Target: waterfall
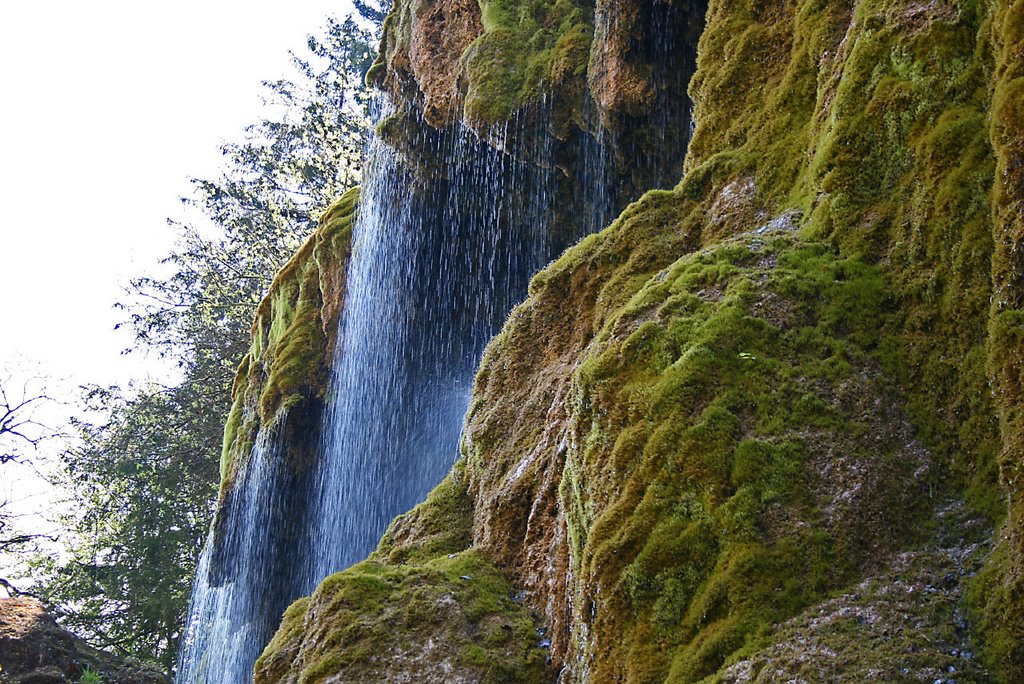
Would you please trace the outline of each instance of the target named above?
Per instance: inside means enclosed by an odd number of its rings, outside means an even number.
[[[485,343],[496,333],[511,307],[525,294],[529,277],[566,246],[548,230],[555,203],[555,170],[528,163],[496,149],[512,138],[537,142],[526,157],[550,160],[550,138],[512,122],[493,134],[492,148],[463,127],[416,141],[414,147],[426,151],[438,175],[418,180],[397,154],[381,142],[373,145],[355,229],[353,255],[348,277],[349,295],[337,344],[331,394],[324,426],[323,454],[310,500],[312,532],[305,576],[309,592],[327,575],[357,562],[371,552],[391,519],[419,503],[450,469],[458,455],[458,440],[473,375]]]
[[[232,493],[219,515],[218,525],[211,533],[200,558],[178,661],[177,682],[248,682],[251,678],[252,665],[278,624],[282,610],[296,596],[286,579],[291,571],[291,541],[301,535],[305,520],[288,505],[306,489],[302,478],[277,456],[281,451],[282,436],[279,430],[271,429],[260,433],[247,462],[241,465]]]
[[[445,476],[458,456],[458,441],[474,372],[486,342],[499,330],[509,310],[526,295],[529,277],[585,234],[599,230],[641,191],[678,181],[690,126],[689,102],[684,91],[692,71],[696,39],[680,39],[699,15],[679,11],[657,0],[640,17],[645,30],[655,37],[649,48],[654,69],[654,106],[649,116],[618,115],[615,132],[574,130],[565,141],[551,135],[551,104],[547,98],[482,136],[457,123],[443,130],[433,129],[413,113],[397,125],[402,144],[370,142],[347,275],[346,302],[339,325],[324,416],[303,416],[298,432],[317,443],[313,463],[296,464],[287,458],[291,434],[286,438],[279,425],[263,430],[223,502],[200,561],[181,649],[177,680],[181,684],[243,684],[290,601],[308,594],[330,573],[341,570],[371,553],[390,520],[417,504]],[[585,103],[586,119],[597,119],[593,102]],[[613,10],[597,16],[598,23],[616,20]]]
[[[280,430],[263,430],[223,505],[199,564],[176,681],[191,684],[239,684],[250,680],[253,663],[272,635],[288,602],[310,593],[326,576],[368,556],[392,519],[416,505],[448,472],[458,456],[458,439],[475,369],[487,341],[496,334],[510,309],[525,296],[529,277],[584,234],[601,228],[615,210],[601,138],[581,136],[574,176],[556,167],[552,137],[546,133],[550,106],[544,100],[529,114],[489,132],[486,142],[461,124],[439,132],[420,122],[408,127],[406,143],[421,156],[411,162],[381,140],[373,140],[368,152],[347,277],[346,305],[341,318],[317,462],[303,471],[286,464]]]

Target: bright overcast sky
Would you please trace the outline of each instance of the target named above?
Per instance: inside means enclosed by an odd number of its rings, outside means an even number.
[[[165,218],[180,215],[178,197],[189,192],[188,177],[213,175],[219,164],[218,143],[239,138],[243,127],[259,118],[260,82],[289,74],[288,50],[302,51],[307,33],[315,33],[329,14],[346,15],[350,1],[180,0],[173,2],[140,2],[136,0],[19,0],[0,3],[0,128],[3,142],[0,163],[0,288],[3,310],[0,320],[0,365],[19,355],[40,364],[45,373],[79,382],[122,382],[145,371],[118,353],[131,340],[111,329],[119,319],[112,307],[128,279],[151,268],[173,243]]]
[[[212,177],[220,165],[219,142],[239,139],[244,126],[259,119],[261,82],[290,74],[288,50],[302,51],[308,33],[316,33],[330,14],[342,16],[349,12],[350,0],[246,0],[177,0],[173,2],[141,2],[137,0],[6,0],[0,3],[0,342],[0,367],[36,365],[57,392],[86,383],[124,383],[161,367],[119,354],[131,339],[112,330],[120,315],[111,308],[130,277],[149,271],[174,243],[165,219],[182,215],[178,198],[190,191],[189,177]],[[9,466],[0,478],[0,496],[27,510],[45,508],[48,497],[32,474]]]

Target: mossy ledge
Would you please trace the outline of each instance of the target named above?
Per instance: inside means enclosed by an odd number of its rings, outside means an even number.
[[[385,24],[380,56],[367,78],[404,101],[421,101],[424,115],[429,124],[442,128],[461,118],[480,130],[512,119],[515,113],[549,94],[560,92],[560,111],[578,113],[582,104],[593,25],[593,8],[584,0],[530,0],[522,3],[505,0],[444,0],[440,2],[395,2]]]
[[[253,327],[250,350],[241,362],[232,389],[232,407],[226,424],[221,461],[221,498],[228,495],[239,468],[249,456],[260,430],[282,429],[287,456],[297,468],[309,463],[327,387],[328,371],[336,343],[338,323],[345,299],[345,275],[351,250],[351,236],[359,195],[358,188],[347,192],[323,214],[316,230],[278,273],[258,309]]]
[[[542,635],[532,613],[513,592],[505,576],[476,550],[470,548],[472,513],[461,462],[423,504],[394,522],[375,553],[367,560],[326,579],[311,597],[297,600],[285,613],[281,628],[255,664],[254,681],[258,684],[273,682],[316,682],[329,681],[380,682],[441,681],[456,683],[528,683],[553,679]]]
[[[1024,5],[1020,0],[711,1],[691,89],[697,120],[684,178],[675,189],[648,192],[603,233],[587,238],[533,280],[529,299],[516,309],[485,355],[471,401],[461,466],[424,507],[399,521],[374,559],[331,581],[338,588],[374,572],[395,579],[386,601],[350,600],[341,612],[295,607],[262,662],[292,650],[346,659],[354,640],[328,642],[325,626],[378,625],[383,614],[406,614],[403,573],[427,573],[434,597],[453,590],[437,563],[468,558],[505,578],[493,598],[510,591],[525,602],[497,606],[502,620],[526,620],[525,605],[548,636],[552,661],[564,681],[714,681],[731,676],[729,667],[758,662],[813,617],[862,586],[891,586],[895,567],[926,577],[946,563],[937,522],[943,509],[964,507],[974,534],[992,541],[964,574],[964,594],[952,603],[907,602],[907,610],[962,615],[972,650],[977,680],[1024,681],[1024,427],[1020,368],[1024,367],[1024,136],[1022,132]],[[852,682],[891,670],[894,650],[855,651],[842,675]],[[533,637],[513,629],[506,653],[528,653]],[[828,632],[830,647],[852,648],[861,631]],[[284,669],[262,681],[323,681]],[[780,676],[799,676],[803,657],[786,658]]]

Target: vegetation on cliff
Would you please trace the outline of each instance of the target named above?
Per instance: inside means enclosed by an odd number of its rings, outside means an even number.
[[[328,373],[338,330],[338,322],[345,297],[345,276],[359,192],[355,187],[345,193],[321,218],[318,228],[279,272],[258,309],[252,329],[250,349],[240,363],[232,391],[232,405],[224,432],[220,463],[222,495],[226,494],[243,459],[249,456],[260,428],[271,429],[279,419],[305,425],[318,421],[327,386]],[[290,451],[297,464],[307,462],[311,456],[300,449]],[[292,446],[308,445],[308,440],[293,434]],[[284,428],[301,431],[299,427]]]
[[[402,127],[420,119],[439,129],[460,121],[498,144],[517,144],[496,134],[507,122],[532,119],[563,142],[585,131],[592,135],[602,129],[615,146],[628,147],[633,159],[623,161],[622,173],[644,171],[640,160],[647,155],[666,155],[679,162],[681,150],[658,150],[656,141],[672,147],[683,147],[689,124],[689,107],[680,107],[693,67],[692,53],[703,24],[705,0],[680,0],[671,3],[564,0],[513,2],[506,0],[444,0],[430,3],[396,2],[385,24],[380,54],[369,74],[369,81],[392,95],[401,112]],[[395,125],[383,130],[395,134]]]
[[[791,219],[770,223],[738,240],[725,241],[666,264],[664,242],[650,251],[634,241],[657,206],[680,201],[668,192],[639,204],[606,232],[585,241],[535,280],[531,300],[514,314],[483,362],[468,426],[469,471],[476,502],[477,540],[520,584],[533,587],[554,569],[528,528],[564,524],[572,587],[548,618],[571,608],[571,620],[551,625],[569,640],[556,647],[576,673],[586,671],[590,681],[692,681],[716,672],[728,656],[764,637],[771,625],[856,578],[912,538],[916,520],[926,513],[932,477],[930,453],[914,441],[896,389],[886,380],[888,293],[882,272],[857,258],[843,258],[827,245],[794,237]],[[530,418],[558,410],[561,416],[539,436]],[[536,501],[555,498],[548,519],[538,517]],[[547,490],[534,488],[550,469],[557,471]],[[509,421],[512,405],[525,421]]]
[[[1015,513],[1007,519],[1006,497],[1018,501],[1019,429],[1010,418],[1019,412],[1020,399],[1006,364],[1015,364],[1019,324],[1000,325],[1015,319],[1019,272],[1007,248],[1020,234],[1019,193],[1006,161],[1019,154],[1020,133],[1007,135],[1001,122],[1014,119],[1003,90],[1014,80],[1003,49],[1020,41],[1020,6],[1003,2],[910,3],[878,1],[855,6],[809,4],[781,20],[751,22],[745,32],[712,20],[702,40],[702,61],[727,65],[723,70],[701,69],[693,84],[700,123],[691,150],[690,168],[696,173],[751,174],[758,204],[770,210],[798,205],[809,213],[813,232],[885,266],[897,302],[901,385],[908,396],[911,415],[926,442],[943,456],[945,476],[996,522],[1007,520],[1007,535],[1017,538]],[[988,584],[971,595],[983,615],[981,632],[990,663],[1012,681],[1024,671],[1022,655],[1019,562],[1009,561],[1010,550],[998,548],[983,575]],[[736,83],[752,77],[767,84],[764,91],[736,88]]]
[[[446,682],[527,683],[550,678],[544,636],[530,611],[514,593],[505,576],[471,547],[472,511],[461,463],[423,504],[395,521],[370,559],[327,578],[310,598],[299,599],[287,611],[277,634],[256,663],[254,682],[314,682],[334,677],[354,681],[413,681],[427,677],[443,677]]]
[[[564,110],[574,111],[582,106],[587,62],[593,30],[593,8],[576,0],[513,2],[506,0],[448,0],[431,7],[410,3],[396,3],[384,26],[384,35],[378,60],[369,74],[370,80],[404,98],[422,98],[424,117],[433,125],[442,126],[464,117],[475,127],[482,128],[510,120],[517,111],[556,91]],[[465,74],[465,92],[460,86],[458,74]]]
[[[747,656],[752,678],[766,662],[756,655],[801,627],[788,621],[846,586],[894,587],[893,567],[927,575],[946,564],[934,522],[962,497],[985,518],[971,529],[997,529],[993,550],[972,546],[966,602],[972,633],[930,632],[960,652],[965,638],[995,676],[1011,682],[1024,677],[1020,425],[1023,194],[1020,48],[1024,35],[1021,2],[978,0],[756,3],[743,0],[710,2],[691,91],[698,121],[680,186],[647,194],[604,232],[586,239],[534,279],[529,296],[487,351],[474,389],[458,480],[468,483],[474,552],[505,574],[550,633],[552,659],[578,681],[689,681],[722,677],[724,667]],[[464,116],[473,121],[500,121],[546,85],[542,69],[521,68],[549,48],[513,10],[481,2],[481,34],[462,47],[470,75]],[[847,664],[853,678],[887,668],[911,642],[896,642],[872,655],[858,650]],[[295,611],[286,637],[291,648],[315,649],[316,631],[339,615],[309,612],[300,630]],[[428,563],[434,555],[391,549],[386,541],[374,563]],[[394,15],[404,28],[385,42],[416,36],[416,16],[401,2]],[[489,64],[512,64],[512,76],[488,93]],[[404,539],[445,540],[445,528],[425,524]],[[966,607],[958,583],[955,597],[933,609],[957,615]],[[402,73],[391,42],[379,78]],[[506,32],[515,57],[482,50]],[[562,35],[567,24],[552,19],[546,39]],[[345,623],[371,617],[349,606]],[[829,647],[852,647],[855,629]],[[555,2],[534,16],[551,16],[564,4]],[[276,640],[263,658],[274,659],[284,643]],[[931,602],[911,605],[926,619]]]
[[[489,125],[510,119],[518,109],[550,93],[559,92],[563,110],[582,107],[587,60],[593,28],[592,8],[575,0],[535,1],[523,3],[506,0],[484,0],[481,5],[484,34],[474,42],[463,56],[469,81],[465,104],[465,116],[469,121]]]

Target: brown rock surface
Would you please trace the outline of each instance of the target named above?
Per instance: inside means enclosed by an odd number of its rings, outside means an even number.
[[[425,119],[432,125],[442,127],[450,123],[453,115],[459,115],[462,96],[458,86],[461,56],[465,50],[483,31],[479,4],[474,0],[443,0],[436,3],[418,3],[415,8],[415,18],[411,35],[409,56],[413,72],[424,95],[423,111]]]
[[[641,3],[612,3],[598,4],[595,38],[591,51],[588,79],[593,97],[602,111],[619,111],[636,115],[641,113],[650,106],[653,98],[653,89],[650,66],[639,59],[631,45],[639,43],[635,34],[639,31]]]
[[[61,684],[67,682],[78,682],[86,671],[96,673],[106,684],[163,684],[170,681],[166,676],[155,669],[128,663],[113,655],[94,648],[58,625],[52,616],[47,613],[42,603],[31,597],[0,599],[0,682],[14,684]]]
[[[371,71],[370,80],[380,79],[377,84],[395,98],[420,100],[423,118],[431,125],[442,128],[461,117],[461,109],[464,93],[459,81],[463,73],[462,54],[484,31],[479,4],[474,0],[442,0],[438,2],[422,2],[406,3],[396,7],[389,18],[381,48],[381,64],[387,64],[387,69]]]

